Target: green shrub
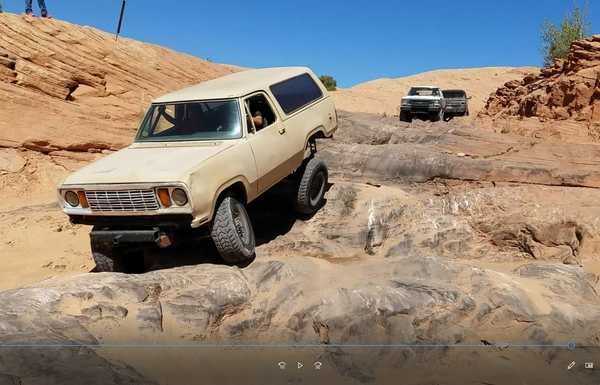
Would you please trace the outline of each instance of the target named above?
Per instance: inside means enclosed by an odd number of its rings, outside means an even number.
[[[587,7],[581,8],[576,6],[570,14],[566,14],[559,26],[547,20],[542,26],[541,35],[542,33],[544,61],[544,65],[551,66],[555,59],[567,57],[571,43],[576,40],[584,38],[588,33],[590,29],[590,24],[588,21]]]
[[[337,83],[335,79],[331,76],[327,75],[323,75],[319,77],[319,78],[324,85],[328,91],[335,91],[337,88]]]

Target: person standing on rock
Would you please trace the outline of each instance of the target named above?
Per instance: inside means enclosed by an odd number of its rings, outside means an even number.
[[[45,0],[37,0],[41,12],[41,16],[45,18],[49,17],[47,9],[45,2]],[[33,0],[25,0],[25,4],[26,8],[25,13],[29,16],[33,16],[32,1]]]

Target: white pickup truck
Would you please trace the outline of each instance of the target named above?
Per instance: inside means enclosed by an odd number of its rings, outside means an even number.
[[[407,96],[403,97],[401,101],[400,116],[400,120],[406,122],[411,122],[414,117],[418,117],[424,119],[428,119],[432,121],[438,121],[443,120],[446,108],[446,102],[443,93],[439,87],[431,86],[417,86],[410,89]]]

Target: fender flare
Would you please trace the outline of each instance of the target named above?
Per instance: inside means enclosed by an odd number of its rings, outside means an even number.
[[[310,140],[312,137],[323,138],[327,138],[332,136],[327,136],[326,133],[324,126],[320,125],[309,132],[305,140],[305,144],[304,149],[308,148]]]
[[[239,175],[230,179],[224,183],[217,189],[215,195],[214,193],[213,201],[211,205],[210,219],[212,220],[216,207],[224,192],[228,189],[237,184],[241,184],[244,190],[244,204],[253,199],[255,195],[251,190],[251,185],[249,181],[243,175]]]

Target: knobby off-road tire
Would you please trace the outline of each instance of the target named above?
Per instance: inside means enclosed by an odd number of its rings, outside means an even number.
[[[228,264],[239,264],[245,262],[254,258],[255,252],[255,237],[251,222],[244,205],[235,198],[231,196],[226,196],[220,203],[215,214],[211,231],[211,236],[220,255]]]
[[[408,123],[412,122],[412,118],[410,114],[410,113],[404,111],[403,113],[401,110],[400,114],[400,118],[399,116],[400,121],[404,122],[408,122]]]
[[[309,215],[314,213],[322,206],[325,192],[328,181],[328,171],[325,163],[321,160],[312,157],[306,164],[304,168],[299,182],[298,187],[295,205],[296,210],[300,213]]]
[[[124,256],[112,247],[91,242],[92,256],[96,265],[92,272],[125,272]]]

